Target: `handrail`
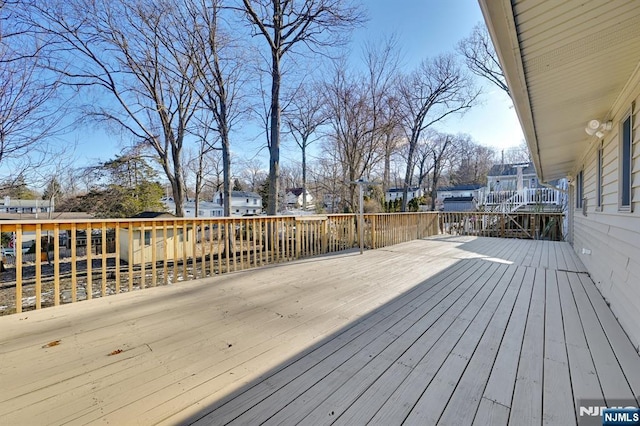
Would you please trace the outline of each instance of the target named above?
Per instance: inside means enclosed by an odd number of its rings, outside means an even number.
[[[525,188],[521,190],[491,191],[482,191],[480,198],[480,205],[500,205],[510,200],[520,202],[529,205],[539,204],[542,205],[560,205],[562,200],[560,191],[550,188]]]
[[[358,221],[353,213],[311,216],[270,216],[213,218],[102,219],[82,220],[0,221],[0,233],[14,237],[14,245],[21,248],[23,242],[33,241],[30,252],[17,251],[3,259],[0,275],[0,315],[102,297],[154,286],[175,284],[179,282],[353,249],[358,247]],[[523,238],[561,238],[562,214],[511,213],[507,214],[486,212],[454,213],[420,212],[416,213],[381,213],[364,215],[364,245],[366,249],[375,249],[440,234],[450,234]]]
[[[356,216],[352,214],[315,216],[270,216],[214,218],[101,219],[81,220],[28,220],[0,221],[0,232],[14,236],[14,245],[21,247],[23,241],[33,241],[33,249],[26,254],[19,250],[3,260],[0,275],[0,315],[121,293],[151,286],[173,284],[186,280],[206,277],[255,267],[352,249],[358,245]],[[377,248],[438,234],[438,214],[434,212],[395,214],[366,214],[364,222],[365,248]]]

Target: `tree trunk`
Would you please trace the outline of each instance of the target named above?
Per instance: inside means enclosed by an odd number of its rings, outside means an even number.
[[[411,179],[413,172],[414,165],[413,162],[413,157],[417,141],[417,137],[412,136],[410,141],[408,157],[403,189],[403,196],[401,209],[402,213],[407,211],[408,199],[408,189],[411,183]]]
[[[386,192],[389,188],[391,160],[391,150],[387,148],[385,151],[384,163],[383,186],[383,193],[387,193]],[[389,141],[387,141],[388,145]]]
[[[230,203],[231,199],[230,171],[230,146],[228,136],[222,138],[222,146],[223,168],[223,215],[227,217],[231,216],[231,207]]]
[[[306,141],[304,141],[302,147],[302,205],[303,211],[306,211],[307,204],[306,187],[306,148],[305,150],[306,145]]]
[[[271,102],[270,133],[270,144],[269,148],[270,156],[269,181],[269,203],[267,213],[270,215],[275,215],[277,211],[278,198],[279,172],[280,126],[280,106],[279,97],[281,78],[278,52],[272,54],[272,79]]]

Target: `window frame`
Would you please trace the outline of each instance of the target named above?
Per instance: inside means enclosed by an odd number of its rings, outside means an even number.
[[[633,171],[633,108],[631,108],[624,116],[620,122],[619,137],[619,185],[618,210],[622,212],[631,212],[633,203],[632,179]]]
[[[602,211],[603,207],[603,186],[604,182],[603,178],[604,158],[604,148],[601,140],[597,151],[596,170],[596,211]]]
[[[575,187],[576,195],[575,205],[576,209],[582,209],[583,205],[584,191],[584,178],[583,169],[581,169],[576,176],[576,183]]]

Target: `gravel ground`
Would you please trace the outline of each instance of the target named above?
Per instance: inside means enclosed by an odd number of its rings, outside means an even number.
[[[15,265],[8,264],[4,272],[0,272],[0,316],[15,313],[16,270]],[[32,257],[24,256],[27,261],[23,262],[22,271],[23,282],[22,287],[22,303],[23,311],[34,309],[36,305],[35,284],[36,265]],[[54,306],[54,267],[43,260],[41,267],[41,307]],[[71,257],[63,257],[59,263],[60,285],[60,303],[72,303]],[[177,275],[174,280],[173,271],[173,262],[169,263],[167,273],[168,282],[173,283],[202,277],[201,251],[199,247],[196,256],[198,260],[195,275],[190,259],[187,264],[186,276],[183,276],[183,267],[180,261],[177,266]],[[87,275],[87,256],[76,256],[76,289],[78,301],[86,299],[88,290]],[[103,261],[101,255],[94,255],[91,262],[92,272],[92,280],[91,290],[92,298],[102,297],[103,279],[102,275]],[[116,294],[116,259],[114,254],[108,254],[106,258],[106,279],[104,295]],[[120,293],[129,291],[128,279],[129,275],[127,262],[120,261]],[[135,290],[141,288],[142,280],[140,266],[135,266],[134,271],[134,276],[131,289]],[[163,285],[165,281],[163,264],[159,262],[156,268],[156,285]],[[152,286],[152,277],[151,265],[146,265],[144,281],[146,286]],[[205,272],[204,276],[211,276],[210,263],[207,257]],[[214,268],[213,275],[219,273],[217,260],[214,260]],[[244,258],[245,268],[250,264],[246,254]],[[209,250],[205,248],[205,257]]]

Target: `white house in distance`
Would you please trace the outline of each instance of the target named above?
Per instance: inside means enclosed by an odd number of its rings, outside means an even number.
[[[467,184],[465,185],[458,185],[439,188],[437,191],[437,199],[442,200],[446,198],[455,197],[477,197],[479,190],[484,186],[480,184]]]
[[[313,210],[315,207],[315,201],[314,197],[310,194],[308,190],[304,190],[303,188],[292,188],[286,190],[285,199],[285,204],[287,208],[307,210]],[[303,191],[306,192],[306,206],[303,207]]]
[[[54,204],[49,200],[32,200],[12,199],[8,196],[5,196],[0,207],[0,213],[18,214],[35,214],[37,219],[38,213],[48,213],[54,211]]]
[[[561,2],[529,2],[522,0],[478,0],[498,55],[540,181],[547,183],[563,178],[569,178],[569,226],[567,238],[636,348],[640,348],[640,210],[640,27],[640,6],[637,2],[568,0]]]
[[[539,185],[535,168],[533,163],[524,163],[522,164],[497,164],[493,166],[488,173],[487,178],[487,186],[490,191],[514,191],[526,188],[537,188]]]
[[[445,211],[471,211],[476,209],[479,192],[483,185],[479,184],[467,184],[463,185],[458,185],[439,188],[437,191],[436,204],[436,210],[441,210],[446,207]]]
[[[257,215],[262,213],[262,199],[260,195],[254,192],[242,191],[231,191],[231,197],[230,208],[232,216]],[[224,193],[221,191],[215,193],[213,201],[219,210],[216,210],[217,215],[221,217],[223,215]]]
[[[389,188],[385,193],[385,202],[394,201],[398,199],[402,199],[403,197],[404,188]],[[408,190],[408,200],[406,201],[411,201],[412,199],[417,198],[424,196],[424,191],[422,188],[414,187],[410,187]]]
[[[231,198],[231,216],[257,215],[262,213],[262,199],[259,194],[254,192],[236,191],[232,191]],[[213,201],[200,201],[198,207],[198,213],[197,217],[223,217],[224,212],[223,207],[223,192],[216,192]],[[195,201],[185,201],[183,206],[184,212],[184,217],[196,217]],[[162,200],[167,209],[170,213],[175,214],[175,203],[172,198],[166,198]]]

